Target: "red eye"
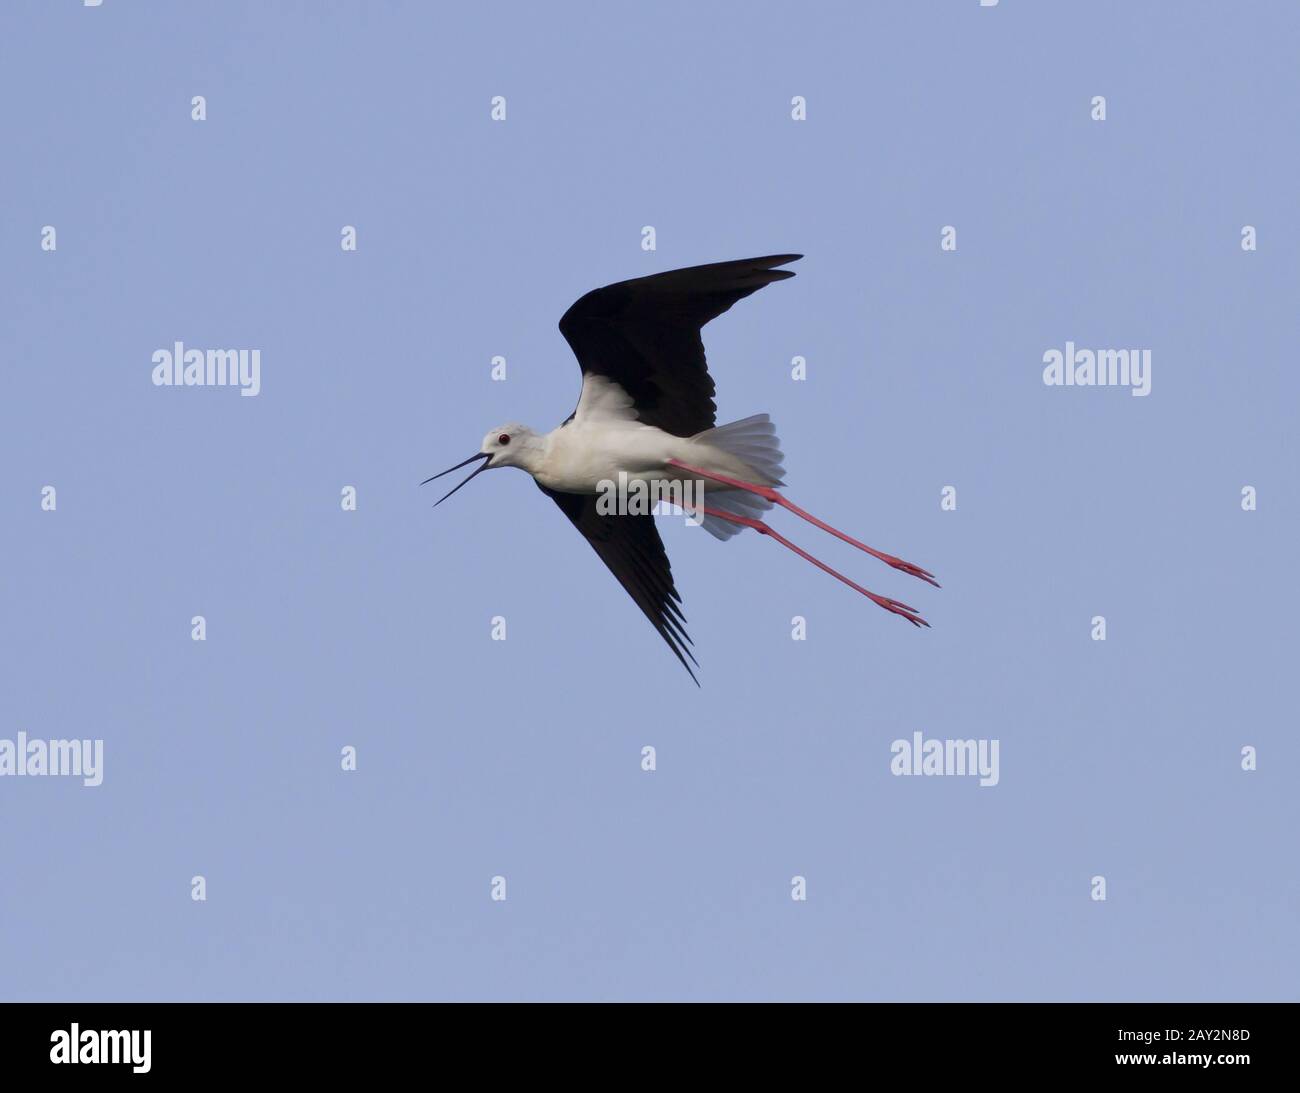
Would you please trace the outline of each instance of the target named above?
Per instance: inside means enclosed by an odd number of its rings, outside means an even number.
[[[509,444],[510,440],[510,436],[504,433],[499,435],[498,439],[499,445],[505,446]]]

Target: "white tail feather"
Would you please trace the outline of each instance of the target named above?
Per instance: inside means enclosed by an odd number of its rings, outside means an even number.
[[[753,470],[753,476],[749,480],[758,485],[782,486],[784,473],[783,458],[775,428],[768,415],[763,413],[700,432],[692,439],[706,442],[736,457]],[[739,490],[709,490],[706,483],[704,497],[706,506],[735,515],[755,519],[772,507],[772,503],[750,492]],[[705,515],[702,521],[704,527],[717,538],[726,541],[744,528],[716,516]]]

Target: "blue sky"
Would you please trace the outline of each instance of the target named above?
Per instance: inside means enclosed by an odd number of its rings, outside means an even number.
[[[0,737],[103,739],[105,779],[1,778],[0,995],[13,999],[467,998],[1294,999],[1298,756],[1292,681],[1297,515],[1295,408],[1297,10],[1289,4],[1050,3],[525,5],[106,3],[8,4],[0,18],[0,126],[7,149],[0,234],[4,692]],[[467,455],[502,420],[550,429],[574,408],[580,375],[555,322],[593,286],[695,263],[786,251],[805,253],[795,277],[742,302],[704,331],[722,421],[769,411],[784,441],[789,496],[820,517],[939,575],[931,590],[782,513],[776,527],[871,589],[918,606],[934,628],[916,632],[766,540],[748,533],[726,544],[667,520],[662,528],[702,668],[698,690],[554,505],[517,471],[484,476],[439,509],[418,481]],[[261,392],[153,386],[151,354],[175,343],[260,350]],[[1152,393],[1043,385],[1043,354],[1066,345],[1151,350]],[[999,740],[1000,782],[891,775],[892,741],[926,738]]]

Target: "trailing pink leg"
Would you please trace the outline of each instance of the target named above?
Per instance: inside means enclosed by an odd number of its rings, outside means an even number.
[[[824,571],[870,599],[879,606],[893,613],[900,615],[916,626],[930,626],[927,622],[917,614],[914,608],[900,602],[870,592],[792,543],[760,520],[741,516],[701,505],[696,507],[696,511],[751,528],[773,539]]]
[[[926,570],[893,556],[874,549],[813,516],[787,499],[774,488],[762,486],[706,471],[689,465],[675,459],[668,459],[668,463],[698,476],[753,493],[781,506],[823,530],[869,554],[881,560],[892,567],[939,587],[937,580]]]

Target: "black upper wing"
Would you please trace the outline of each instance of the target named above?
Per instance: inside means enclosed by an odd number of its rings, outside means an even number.
[[[602,515],[596,510],[597,496],[572,494],[555,491],[539,485],[540,490],[552,498],[592,546],[698,684],[687,658],[699,667],[688,647],[691,641],[685,630],[685,620],[680,608],[681,599],[675,588],[668,558],[651,515]]]
[[[619,384],[634,401],[639,420],[675,435],[689,436],[715,425],[714,383],[708,373],[700,328],[741,299],[772,282],[794,276],[793,272],[774,268],[796,260],[800,255],[787,254],[696,266],[620,282],[589,292],[572,305],[560,320],[559,328],[577,357],[584,375],[599,374]]]

